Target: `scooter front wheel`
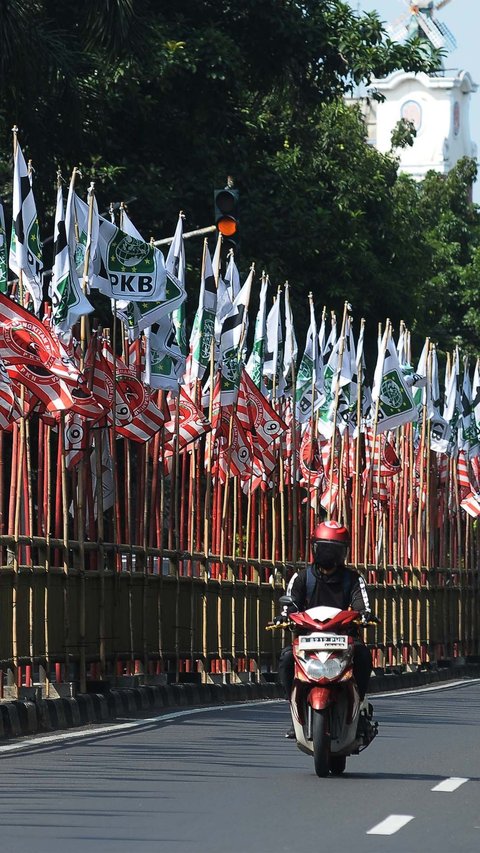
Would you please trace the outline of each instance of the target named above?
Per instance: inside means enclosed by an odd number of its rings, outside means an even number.
[[[331,775],[335,776],[339,776],[345,771],[346,765],[346,756],[334,756],[336,755],[330,757],[330,769]]]
[[[313,710],[312,731],[313,748],[314,760],[314,765],[317,776],[322,777],[328,776],[330,767],[330,715],[328,710]]]

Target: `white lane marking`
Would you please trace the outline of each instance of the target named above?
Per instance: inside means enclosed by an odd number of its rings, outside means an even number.
[[[397,696],[437,691],[458,687],[467,687],[472,684],[477,684],[480,682],[480,678],[476,678],[474,679],[462,680],[450,682],[446,682],[427,687],[410,688],[403,690],[393,690],[383,693],[370,693],[369,696],[373,701],[377,698],[385,698],[393,696]]]
[[[392,814],[369,830],[368,830],[366,834],[386,835],[391,835],[395,833],[412,820],[414,819],[414,816],[408,815],[398,815]]]
[[[433,791],[452,792],[458,789],[460,786],[469,781],[469,778],[455,777],[449,777],[444,780],[431,789]]]
[[[172,722],[179,718],[210,712],[224,711],[262,705],[277,703],[284,700],[273,699],[269,700],[256,700],[218,706],[214,705],[163,714],[153,717],[134,720],[124,723],[113,724],[104,726],[96,726],[94,723],[91,729],[72,730],[58,734],[25,738],[18,742],[0,745],[0,754],[10,753],[33,747],[49,746],[64,741],[85,738],[92,738],[132,729],[151,726],[159,723]]]

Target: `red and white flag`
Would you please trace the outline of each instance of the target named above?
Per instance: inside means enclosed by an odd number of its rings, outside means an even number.
[[[7,366],[12,365],[27,365],[32,368],[39,368],[64,380],[67,384],[76,385],[85,379],[59,340],[55,338],[47,327],[33,315],[7,297],[0,293],[0,356]]]
[[[255,436],[260,446],[266,448],[287,430],[287,425],[255,384],[244,368],[241,377],[237,405],[237,411],[238,417],[244,429]]]
[[[64,447],[66,466],[69,470],[79,464],[85,453],[89,448],[89,440],[88,427],[87,423],[83,417],[75,412],[71,411],[65,416],[64,437]]]
[[[0,359],[0,430],[8,429],[12,423],[22,417],[22,409],[7,371]]]
[[[199,409],[191,399],[182,385],[180,388],[180,397],[178,401],[178,414],[179,418],[178,427],[178,443],[179,449],[182,449],[202,436],[211,430],[211,425],[206,417],[205,418],[201,409]],[[165,454],[170,456],[174,451],[175,437],[177,433],[176,424],[177,402],[177,398],[169,394],[168,406],[169,404],[170,419],[166,426],[166,433]]]
[[[476,518],[476,517],[480,516],[480,494],[470,491],[466,496],[460,503],[461,508],[465,510],[469,516]]]

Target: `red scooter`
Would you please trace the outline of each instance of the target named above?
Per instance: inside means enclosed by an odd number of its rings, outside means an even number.
[[[345,771],[347,755],[357,754],[368,746],[377,734],[378,725],[373,719],[373,708],[367,700],[361,702],[353,673],[353,660],[354,640],[347,632],[352,623],[359,622],[359,612],[352,610],[340,610],[329,607],[314,607],[298,613],[290,613],[285,624],[267,627],[288,627],[298,635],[293,638],[294,670],[294,681],[290,704],[297,745],[304,752],[314,757],[315,772],[318,776],[339,775]]]

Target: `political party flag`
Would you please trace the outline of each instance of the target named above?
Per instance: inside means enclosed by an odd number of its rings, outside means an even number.
[[[223,320],[220,340],[221,406],[232,404],[236,401],[240,380],[241,358],[241,347],[246,330],[247,313],[254,272],[253,264],[246,280],[234,301],[230,310]]]
[[[264,450],[287,430],[287,425],[256,385],[244,368],[241,375],[239,394],[237,402],[237,414],[245,430],[255,436],[260,448]]]
[[[265,383],[269,396],[273,399],[277,399],[283,394],[285,383],[283,372],[283,336],[280,311],[281,307],[281,292],[279,288],[276,297],[267,317],[266,324],[266,348],[264,358],[263,374]]]
[[[284,305],[285,319],[285,337],[284,352],[283,373],[285,381],[285,394],[291,397],[292,393],[298,349],[293,322],[293,314],[290,301],[290,291],[288,281],[285,285],[285,301]]]
[[[186,300],[186,291],[179,280],[171,272],[166,271],[164,298],[160,301],[130,301],[125,309],[117,302],[117,313],[128,330],[130,341],[138,338],[141,332],[153,326],[166,318],[169,319],[169,315]],[[132,300],[131,296],[122,296],[123,301],[127,298]]]
[[[81,373],[60,342],[40,320],[21,306],[0,293],[0,356],[7,365],[13,364],[26,365],[46,370],[64,380],[67,384],[76,385],[84,381]]]
[[[473,419],[475,425],[477,440],[474,449],[470,448],[470,458],[480,456],[480,444],[479,440],[480,434],[480,363],[478,359],[476,361],[472,385],[471,407]]]
[[[295,398],[296,414],[297,422],[304,423],[311,417],[313,409],[316,382],[318,343],[315,317],[312,298],[310,301],[310,324],[307,333],[305,349],[300,365],[297,378]]]
[[[231,301],[233,302],[236,298],[241,288],[240,276],[234,258],[234,251],[231,249],[228,256],[227,268],[225,274],[225,282],[228,288]]]
[[[445,382],[445,400],[443,416],[449,427],[449,431],[448,444],[445,451],[450,455],[456,454],[458,447],[458,430],[461,411],[461,403],[459,389],[459,376],[460,368],[458,347],[456,347],[453,356],[450,368],[447,372]]]
[[[459,423],[458,440],[458,447],[466,452],[468,457],[479,455],[480,451],[479,438],[472,402],[473,398],[472,385],[469,370],[469,359],[465,356],[464,363],[464,371],[461,396],[461,407]]]
[[[88,203],[84,202],[77,193],[73,193],[74,244],[73,257],[79,280],[81,284],[82,291],[89,293],[91,288],[96,288],[96,272],[100,271],[101,262],[97,252],[99,227],[99,214],[93,184],[88,188]],[[85,270],[85,260],[88,255],[88,266]]]
[[[8,275],[7,249],[6,230],[3,204],[0,201],[0,292],[6,294],[7,294]]]
[[[18,276],[22,275],[23,282],[33,301],[35,314],[38,314],[42,301],[42,272],[43,268],[42,251],[36,207],[33,192],[31,170],[28,169],[18,141],[15,150],[13,188],[12,232],[9,257],[9,267]]]
[[[441,453],[445,453],[447,449],[451,432],[449,423],[445,419],[440,412],[441,400],[438,370],[438,360],[436,346],[431,344],[430,354],[431,362],[431,387],[432,409],[432,415],[430,427],[430,446],[432,450]]]
[[[189,396],[183,386],[180,389],[180,394],[178,402],[178,430],[176,425],[177,402],[176,398],[169,399],[169,407],[170,417],[169,421],[165,423],[165,433],[166,437],[165,450],[165,454],[169,455],[173,453],[177,434],[178,436],[178,446],[180,450],[198,439],[211,430],[211,426],[209,422],[203,414],[202,410],[198,408]]]
[[[20,402],[17,397],[11,380],[9,376],[5,365],[0,358],[0,430],[6,430],[14,420],[18,420],[22,415],[22,411]]]
[[[183,237],[183,228],[184,214],[180,212],[173,240],[170,247],[165,263],[166,270],[172,273],[185,289],[185,274],[186,270],[184,242]],[[185,301],[172,311],[172,318],[176,333],[176,339],[183,357],[186,358],[187,352],[185,307]]]
[[[171,316],[164,316],[149,329],[145,329],[146,349],[146,368],[144,376],[145,383],[155,389],[160,389],[172,391],[177,391],[185,370],[185,359],[182,354],[176,338],[176,332]]]
[[[377,434],[393,429],[401,424],[413,421],[417,416],[417,408],[414,403],[410,389],[407,385],[401,370],[395,345],[392,338],[390,324],[387,322],[377,360],[372,391],[371,419],[376,421]]]
[[[252,349],[246,365],[246,371],[253,381],[257,388],[263,388],[263,369],[265,350],[266,322],[266,299],[269,281],[268,276],[262,274],[259,302],[259,307],[255,324],[254,339]]]
[[[212,340],[214,340],[217,292],[210,253],[206,239],[204,245],[199,301],[193,324],[190,342],[191,363],[190,380],[202,379],[210,363]]]
[[[73,177],[69,189],[66,214],[64,210],[62,189],[60,181],[57,192],[57,201],[54,231],[54,259],[51,282],[49,292],[52,302],[52,324],[56,334],[69,341],[73,325],[83,316],[92,312],[93,308],[82,291],[72,253],[74,248],[75,231],[73,195]]]

